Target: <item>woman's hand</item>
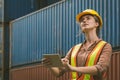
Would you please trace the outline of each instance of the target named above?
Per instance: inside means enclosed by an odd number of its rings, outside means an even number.
[[[61,74],[61,70],[64,68],[60,67],[62,68],[56,67],[52,67],[52,63],[49,58],[43,58],[42,61],[43,66],[44,66],[50,70],[55,76],[59,77]]]
[[[72,70],[72,66],[69,64],[69,60],[65,58],[62,58],[61,61],[62,61],[63,67],[59,67],[59,69],[63,70],[70,71]],[[49,58],[43,58],[42,61],[43,66],[44,66],[48,68],[52,68],[52,63]]]
[[[67,71],[71,71],[72,70],[72,66],[69,64],[69,60],[65,58],[61,59],[61,60],[64,66]]]

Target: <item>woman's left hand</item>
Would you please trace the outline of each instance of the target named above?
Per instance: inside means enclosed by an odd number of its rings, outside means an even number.
[[[61,59],[64,66],[67,71],[71,71],[72,70],[72,66],[69,64],[69,60],[65,58]]]

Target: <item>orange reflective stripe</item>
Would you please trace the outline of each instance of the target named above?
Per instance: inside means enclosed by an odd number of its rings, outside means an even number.
[[[96,64],[97,61],[101,52],[101,51],[104,46],[106,42],[102,41],[100,41],[89,55],[87,59],[86,66],[94,66],[92,65]]]
[[[102,41],[101,42],[98,46],[100,48],[96,56],[94,63],[95,65],[97,63],[98,59],[103,48],[106,43],[107,42]]]
[[[96,64],[99,58],[101,52],[103,48],[106,43],[105,41],[100,41],[95,47],[89,55],[88,55],[85,66],[92,66]],[[78,79],[77,79],[78,77],[78,73],[76,72],[72,72],[71,75],[71,80],[90,80],[94,80],[92,76],[88,74],[82,74],[80,78]],[[72,53],[71,56],[71,65],[73,66],[77,66],[76,57],[79,50],[81,46],[81,44],[77,45],[74,47],[72,52],[70,53]]]
[[[84,79],[84,75],[82,74],[80,78],[77,80],[83,80]]]
[[[87,59],[86,65],[84,66],[92,66],[96,64],[101,52],[101,51],[106,43],[107,42],[101,41],[100,41],[89,55]],[[84,74],[84,76],[83,80],[90,80],[91,78],[92,77],[88,74]]]
[[[77,67],[76,61],[76,57],[79,50],[81,46],[81,44],[79,44],[75,46],[72,51],[71,58],[71,65],[75,67],[76,65]],[[76,80],[78,77],[78,73],[76,72],[72,72],[71,75],[71,80]]]
[[[86,79],[84,78],[85,76],[83,73],[80,78],[76,80],[94,80],[92,76],[90,76],[90,79]]]

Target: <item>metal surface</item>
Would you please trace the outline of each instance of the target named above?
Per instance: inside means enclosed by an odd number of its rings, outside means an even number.
[[[2,49],[2,80],[9,80],[9,76],[8,78],[9,74],[9,62],[10,58],[9,60],[10,57],[10,53],[9,55],[10,51],[10,48],[9,50],[10,43],[9,45],[10,38],[9,34],[10,32],[9,27],[9,23],[7,22],[3,22],[2,25],[4,26],[3,29],[3,41],[2,46],[3,44]]]
[[[109,64],[111,64],[109,68],[108,75],[108,80],[120,80],[120,51],[116,52],[114,52],[111,59],[111,63]]]
[[[64,74],[62,77],[58,78],[56,77],[52,74],[51,73],[48,69],[40,65],[38,66],[24,67],[23,68],[10,70],[10,80],[70,80],[68,79],[69,77],[68,73]]]
[[[23,16],[35,11],[40,9],[41,8],[45,7],[51,4],[55,4],[53,3],[58,2],[62,0],[51,0],[53,1],[49,0],[51,1],[48,0],[47,2],[43,0],[16,0],[18,1],[12,0],[4,0],[4,17],[5,15],[4,21],[10,21]]]
[[[2,22],[3,16],[3,0],[0,0],[0,24]]]
[[[2,53],[0,53],[0,72],[2,68]]]
[[[100,36],[104,40],[108,42],[113,46],[111,47],[116,47],[120,46],[120,21],[119,17],[120,11],[119,9],[120,5],[118,5],[119,1],[119,0],[73,0],[67,0],[50,6],[40,10],[28,15],[21,18],[15,20],[11,22],[11,42],[10,40],[11,46],[10,45],[11,51],[11,66],[19,65],[24,64],[35,62],[41,60],[42,56],[42,54],[47,53],[59,53],[63,56],[66,55],[67,51],[74,45],[80,42],[83,42],[84,40],[83,34],[80,32],[78,31],[80,30],[78,25],[76,24],[75,17],[78,13],[87,8],[91,8],[96,10],[99,12],[103,19],[103,27],[101,31]]]
[[[3,36],[3,29],[1,23],[0,26],[0,53],[2,53],[2,48]]]
[[[64,75],[59,78],[57,78],[54,76],[53,75],[48,69],[40,65],[36,65],[34,66],[23,67],[19,68],[15,69],[15,68],[10,70],[10,80],[69,80],[70,76],[69,78],[69,73],[65,73]],[[110,62],[111,66],[110,64],[108,74],[108,79],[106,80],[120,80],[120,51],[116,52],[114,52],[111,59],[111,64]]]
[[[37,2],[39,0],[16,0],[18,1],[14,0],[4,0],[4,17],[5,15],[4,19],[5,23],[7,20],[7,22],[15,19],[25,15],[34,11],[38,10],[39,9],[38,5],[40,4]]]

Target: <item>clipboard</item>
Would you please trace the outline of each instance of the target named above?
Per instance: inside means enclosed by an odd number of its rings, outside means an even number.
[[[51,67],[63,67],[63,66],[60,55],[58,54],[43,54],[44,59],[45,58],[49,58],[52,63]]]

